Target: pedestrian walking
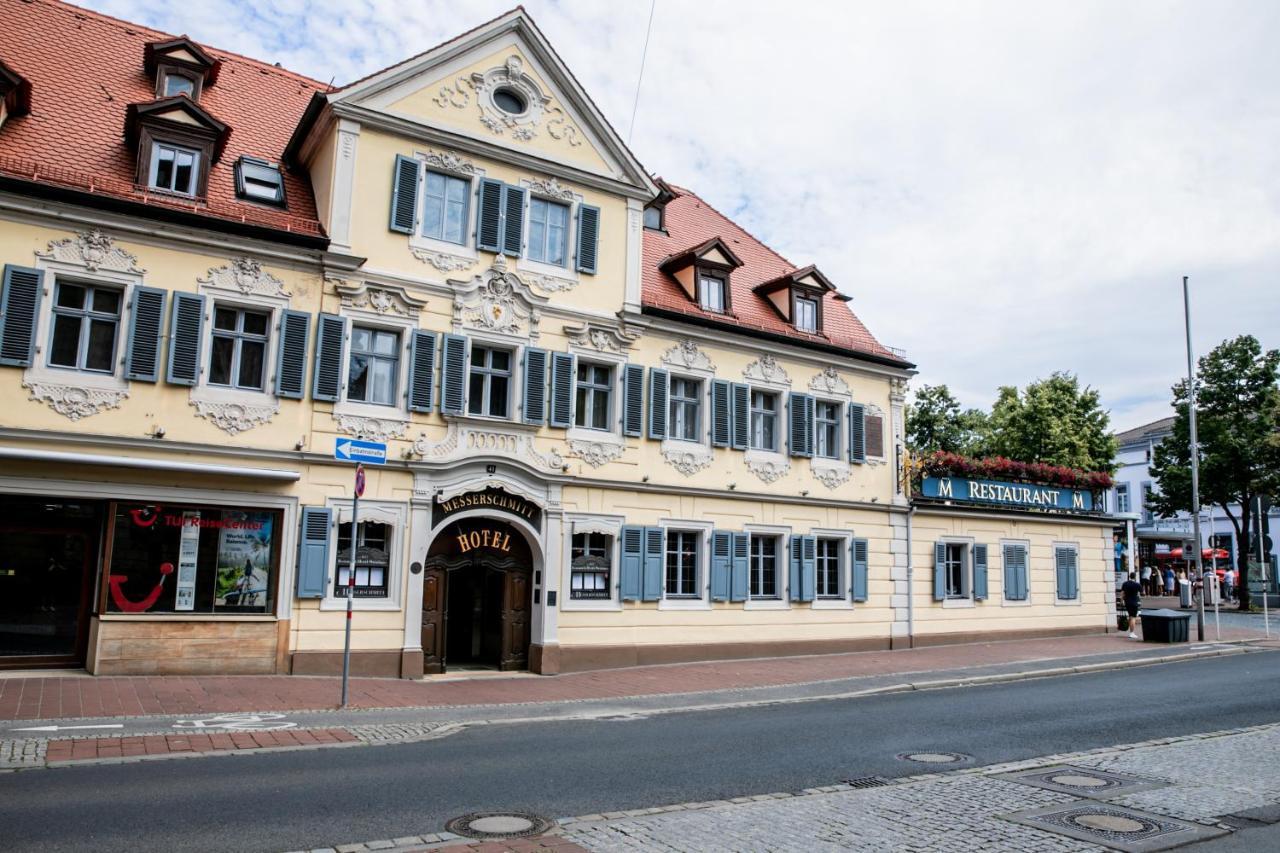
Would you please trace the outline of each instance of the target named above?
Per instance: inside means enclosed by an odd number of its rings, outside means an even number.
[[[1224,574],[1223,585],[1223,592],[1224,598],[1228,601],[1234,601],[1235,597],[1235,586],[1237,573],[1234,567],[1229,567]]]
[[[1171,566],[1167,566],[1164,570],[1165,586],[1165,595],[1174,596],[1178,595],[1178,591],[1176,579],[1174,571]]]
[[[1141,582],[1140,588],[1144,594],[1150,594],[1151,576],[1152,570],[1150,565],[1148,563],[1142,567]]]
[[[1161,596],[1164,594],[1163,575],[1158,568],[1153,570],[1152,577],[1152,594],[1155,596]]]
[[[1123,602],[1128,615],[1129,629],[1129,639],[1138,639],[1135,629],[1139,621],[1140,596],[1142,591],[1142,585],[1136,580],[1135,573],[1130,572],[1128,579],[1122,586]]]

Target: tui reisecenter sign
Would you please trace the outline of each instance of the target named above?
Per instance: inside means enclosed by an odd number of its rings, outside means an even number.
[[[1000,481],[950,477],[924,477],[921,489],[921,497],[970,503],[995,504],[1019,508],[1083,512],[1093,512],[1093,494],[1088,491],[1062,487]]]

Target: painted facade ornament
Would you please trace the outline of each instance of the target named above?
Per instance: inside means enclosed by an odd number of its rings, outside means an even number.
[[[235,402],[215,401],[196,398],[190,401],[190,405],[196,408],[197,415],[208,420],[231,436],[243,432],[270,421],[279,410],[279,404],[246,404]]]
[[[504,256],[498,254],[490,269],[468,281],[449,280],[455,291],[454,308],[455,326],[459,328],[474,328],[536,340],[538,334],[537,325],[541,316],[539,306],[545,303],[546,298],[535,294],[516,274],[510,272]]]
[[[716,367],[707,354],[699,348],[696,342],[690,339],[683,339],[667,350],[662,357],[662,362],[673,366],[699,370],[714,371]]]
[[[561,184],[553,177],[545,179],[533,179],[528,181],[529,188],[534,194],[565,201],[573,201],[575,192]]]
[[[107,409],[118,408],[128,394],[125,390],[109,389],[45,382],[23,382],[23,387],[29,390],[31,400],[45,403],[54,411],[66,417],[73,422],[99,413]]]
[[[746,467],[761,480],[766,483],[773,483],[790,473],[791,465],[784,457],[779,459],[766,459],[754,458],[748,455],[746,459]]]
[[[476,166],[470,161],[453,152],[432,152],[427,153],[423,159],[427,166],[445,171],[472,176],[476,173]]]
[[[338,431],[344,433],[375,441],[386,441],[390,439],[403,437],[409,423],[399,420],[344,414],[335,414],[334,418]]]
[[[503,64],[483,72],[471,73],[470,84],[475,94],[482,124],[497,136],[509,132],[513,139],[525,141],[535,138],[546,108],[552,99],[544,94],[534,78],[525,72],[523,60],[514,54],[507,58]],[[525,102],[525,111],[519,114],[509,113],[497,106],[493,94],[500,90],[512,90]]]
[[[631,330],[623,322],[616,326],[605,325],[594,321],[589,321],[580,325],[564,325],[563,330],[571,345],[583,348],[588,348],[607,353],[625,354],[633,343],[640,338],[640,334]]]
[[[343,308],[360,310],[383,316],[391,315],[415,319],[427,304],[427,300],[412,293],[402,286],[394,285],[376,285],[365,282],[351,282],[344,279],[329,279],[341,299]]]
[[[450,422],[445,436],[437,442],[430,442],[424,433],[419,435],[408,453],[425,461],[453,462],[472,458],[478,455],[501,456],[525,463],[547,472],[561,472],[565,464],[564,457],[554,448],[544,453],[539,451],[530,433],[473,424],[455,420]]]
[[[619,443],[588,440],[581,440],[573,439],[568,442],[572,452],[592,467],[599,467],[620,458],[624,452],[625,446]]]
[[[908,386],[908,381],[900,378],[892,378],[890,381],[890,400],[894,405],[905,403]]]
[[[246,295],[257,295],[288,298],[292,294],[285,289],[282,281],[264,269],[259,261],[245,257],[235,258],[229,264],[222,267],[209,269],[206,278],[197,279],[197,283],[208,287],[237,292]]]
[[[810,380],[809,389],[822,393],[847,395],[851,393],[848,385],[840,376],[834,366],[828,365]]]
[[[520,280],[531,286],[548,293],[555,293],[569,291],[576,287],[580,283],[576,280],[523,271],[517,274]]]
[[[667,464],[686,476],[691,476],[708,467],[712,462],[714,457],[710,450],[692,450],[674,447],[663,447],[662,454]]]
[[[91,272],[108,271],[142,274],[146,272],[136,267],[137,257],[115,245],[112,238],[96,228],[86,232],[78,232],[76,237],[48,242],[46,253],[37,253],[38,258],[82,267]]]
[[[440,272],[449,272],[465,270],[476,264],[476,260],[439,251],[434,251],[411,246],[410,250],[414,257],[420,261],[433,267]]]
[[[791,380],[789,376],[771,353],[765,353],[744,368],[743,374],[746,379],[760,382],[784,385],[791,385]]]
[[[850,468],[846,466],[842,468],[838,467],[826,468],[814,467],[812,472],[815,478],[829,489],[836,489],[849,481],[851,474]]]

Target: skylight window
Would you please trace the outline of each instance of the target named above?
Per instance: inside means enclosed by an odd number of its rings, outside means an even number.
[[[278,166],[267,161],[243,155],[235,166],[237,196],[244,199],[281,206],[285,203],[283,177]]]

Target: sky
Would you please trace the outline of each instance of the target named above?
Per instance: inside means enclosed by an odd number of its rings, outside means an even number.
[[[1021,385],[1064,369],[1099,391],[1118,431],[1169,415],[1170,387],[1186,370],[1181,281],[1190,276],[1196,357],[1228,337],[1252,333],[1268,348],[1280,347],[1280,22],[1275,0],[1003,2],[656,0],[643,78],[639,79],[651,0],[524,0],[524,6],[647,170],[698,193],[799,266],[814,262],[852,301],[850,306],[884,344],[903,349],[920,370],[912,385],[946,383],[963,404],[989,408],[1001,385]],[[340,84],[417,54],[507,10],[515,0],[199,0],[81,0],[89,7]]]

